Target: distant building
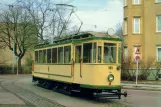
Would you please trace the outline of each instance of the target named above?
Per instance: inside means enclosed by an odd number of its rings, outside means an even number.
[[[13,52],[7,47],[3,49],[0,49],[0,64],[5,64],[10,65],[14,63],[15,65],[16,63],[16,56],[13,57]],[[26,52],[25,56],[22,58],[21,63],[24,64],[25,64],[26,58],[30,57],[31,54],[32,56],[31,52]]]
[[[142,60],[144,60],[148,58],[149,57],[155,57],[157,61],[161,62],[161,0],[124,0],[124,39],[125,43],[124,48],[124,55],[126,60],[128,56],[131,56],[134,60],[137,55],[141,57]]]

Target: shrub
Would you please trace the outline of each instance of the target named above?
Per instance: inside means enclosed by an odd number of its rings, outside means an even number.
[[[0,74],[13,74],[13,70],[12,65],[0,65]],[[22,72],[19,72],[19,74],[30,74],[32,70],[31,71],[31,67],[23,65],[22,68]],[[14,66],[14,74],[18,73],[17,72],[17,68],[18,67]]]
[[[129,57],[128,58],[126,61],[126,64],[123,58],[122,63],[122,68],[121,79],[123,80],[134,81],[136,77],[136,63],[134,63],[131,59],[133,58]],[[150,57],[145,61],[140,61],[139,64],[139,69],[138,80],[147,80],[147,79],[150,74],[150,68],[153,67],[153,66],[155,59],[154,57]]]

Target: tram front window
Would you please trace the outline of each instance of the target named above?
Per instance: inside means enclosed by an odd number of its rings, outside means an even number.
[[[83,46],[83,63],[92,63],[92,43],[84,43]]]
[[[116,44],[112,43],[104,43],[104,63],[116,63],[116,51],[117,53],[116,48]]]

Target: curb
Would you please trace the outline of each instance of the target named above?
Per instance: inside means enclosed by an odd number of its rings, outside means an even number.
[[[155,88],[151,88],[141,87],[128,87],[124,86],[126,87],[122,86],[122,89],[126,89],[137,90],[141,90],[154,91],[161,91],[161,89],[158,89],[154,87]]]

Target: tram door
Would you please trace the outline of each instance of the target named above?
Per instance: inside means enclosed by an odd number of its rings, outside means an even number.
[[[75,57],[74,70],[74,81],[79,83],[82,77],[82,45],[75,45],[75,50],[74,54],[75,52]]]

